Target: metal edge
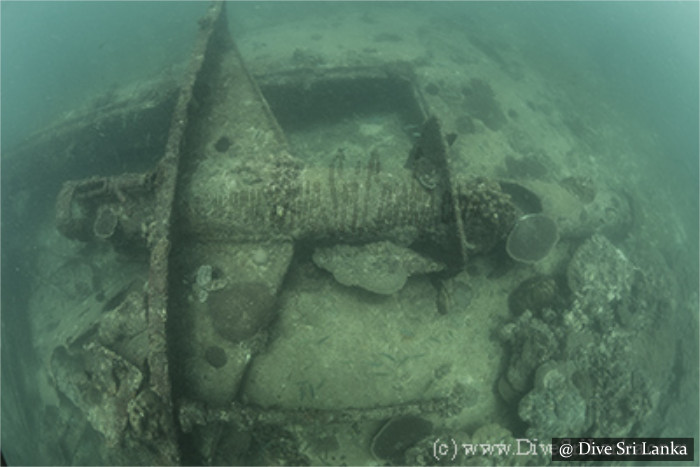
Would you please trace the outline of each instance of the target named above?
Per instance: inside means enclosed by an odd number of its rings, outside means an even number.
[[[216,2],[210,6],[206,16],[199,20],[200,28],[190,63],[174,110],[164,155],[157,165],[156,171],[155,220],[149,227],[150,262],[148,288],[147,329],[149,341],[148,363],[149,373],[149,387],[164,403],[168,412],[167,419],[162,421],[166,426],[162,427],[169,442],[169,446],[162,446],[163,464],[178,464],[181,456],[178,450],[168,362],[166,327],[168,300],[168,258],[172,242],[170,230],[179,163],[188,121],[188,112],[193,95],[194,88],[211,44],[217,36],[227,34],[224,2]]]

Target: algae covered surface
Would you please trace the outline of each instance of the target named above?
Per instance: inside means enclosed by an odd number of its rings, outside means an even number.
[[[682,19],[697,14],[697,4],[331,3],[228,3],[222,20],[183,8],[158,17],[161,38],[139,32],[152,47],[133,53],[133,63],[159,53],[162,40],[176,47],[211,29],[213,45],[195,41],[207,54],[182,55],[149,76],[104,66],[118,84],[85,105],[71,105],[33,134],[11,135],[8,141],[25,141],[3,149],[2,300],[2,451],[9,464],[378,465],[539,465],[553,462],[545,447],[553,437],[688,437],[698,439],[698,324],[697,29]],[[162,158],[180,150],[166,249],[158,235],[165,169]],[[94,64],[104,63],[99,54],[120,54],[117,43],[96,38]],[[3,32],[3,64],[30,67],[6,47],[14,37]],[[36,12],[3,3],[3,30],[8,15],[27,21]],[[182,76],[191,76],[187,105],[178,104]],[[2,103],[5,120],[20,114],[15,99]],[[3,82],[10,91],[20,86],[11,66]],[[617,41],[611,30],[625,31],[635,46]],[[203,64],[198,75],[187,75],[188,59]],[[136,2],[118,14],[142,15]],[[178,144],[168,143],[175,127],[183,132]],[[659,40],[652,45],[644,38],[651,27]],[[463,447],[443,455],[442,442]],[[152,382],[166,374],[167,392]],[[104,15],[87,3],[84,14]],[[168,273],[154,278],[157,261]],[[182,37],[166,39],[183,23]],[[154,331],[154,316],[165,324]],[[66,48],[71,37],[57,36]]]

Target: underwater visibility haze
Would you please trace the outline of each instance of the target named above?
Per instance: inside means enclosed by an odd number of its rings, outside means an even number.
[[[8,465],[224,465],[549,465],[552,456],[536,444],[557,437],[693,437],[698,461],[699,276],[699,3],[691,2],[25,2],[0,2],[1,120],[1,450]],[[462,450],[443,458],[437,440],[503,447],[486,452]],[[524,440],[532,440],[533,450],[517,453]]]

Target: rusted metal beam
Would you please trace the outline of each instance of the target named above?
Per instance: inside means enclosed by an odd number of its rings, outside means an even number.
[[[227,35],[224,3],[215,3],[210,6],[208,13],[200,22],[200,28],[193,54],[174,112],[164,155],[156,167],[155,187],[154,221],[149,225],[150,267],[148,289],[148,303],[147,324],[149,339],[148,365],[150,370],[149,385],[152,391],[160,397],[169,413],[168,422],[164,428],[166,432],[161,446],[164,464],[178,464],[180,459],[175,427],[169,370],[166,331],[168,296],[168,262],[171,245],[171,219],[179,166],[187,126],[189,121],[195,85],[206,60],[211,60],[210,51],[212,42]]]

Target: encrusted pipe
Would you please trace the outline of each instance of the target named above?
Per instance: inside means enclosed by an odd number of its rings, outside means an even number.
[[[388,238],[397,239],[427,231],[439,222],[443,197],[436,191],[428,191],[407,172],[399,175],[378,172],[378,166],[372,162],[366,171],[348,170],[340,179],[337,166],[326,169],[306,169],[284,189],[274,189],[262,184],[234,191],[224,186],[207,185],[191,191],[181,202],[180,211],[183,231],[202,237],[238,241],[288,240],[329,238],[366,239]]]

